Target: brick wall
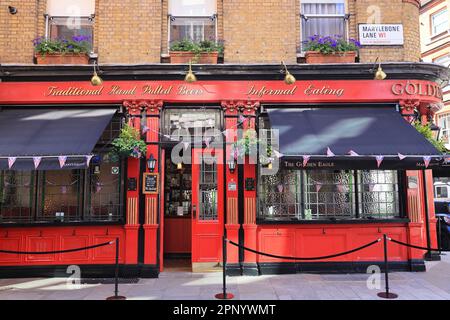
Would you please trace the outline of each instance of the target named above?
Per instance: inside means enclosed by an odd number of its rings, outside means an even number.
[[[43,31],[44,23],[42,22],[44,19],[43,15],[46,7],[46,0],[26,0],[16,1],[0,0],[0,63],[33,63],[33,47],[32,40],[39,35],[39,29]],[[12,6],[17,8],[17,14],[13,15],[9,13],[8,6]]]
[[[161,0],[97,0],[96,6],[95,31],[95,43],[99,58],[99,63],[159,63],[161,52],[161,41],[162,7]]]
[[[223,30],[225,45],[225,63],[249,63],[253,62],[278,63],[283,59],[288,63],[294,63],[296,60],[296,47],[298,42],[296,30],[296,23],[299,10],[297,1],[293,0],[227,0],[223,2]]]

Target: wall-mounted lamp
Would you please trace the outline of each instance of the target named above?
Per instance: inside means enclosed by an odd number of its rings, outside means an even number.
[[[432,132],[433,136],[436,140],[439,140],[441,131],[441,128],[435,124],[433,123],[435,122],[431,122],[430,126],[429,127]]]
[[[156,165],[156,161],[157,161],[154,157],[152,153],[147,161],[147,166],[150,171],[150,172],[154,172],[155,167]]]
[[[8,6],[9,13],[13,15],[17,14],[18,11],[16,7],[10,6]]]
[[[284,71],[285,75],[284,82],[289,85],[294,84],[296,81],[296,79],[288,70],[286,65],[283,60],[282,62],[281,62],[284,67],[285,70]]]
[[[375,70],[375,66],[378,61],[379,63],[378,68],[374,76],[374,80],[384,80],[387,76],[385,72],[383,70],[381,66],[381,62],[379,58],[380,57],[377,57],[374,64],[373,69],[372,67],[372,72],[376,71]]]
[[[228,161],[228,165],[230,173],[234,173],[236,168],[236,162],[234,158],[233,158]]]
[[[192,71],[192,63],[190,59],[189,64],[189,68],[188,72],[185,77],[184,81],[190,83],[198,81],[195,75]]]
[[[102,85],[103,81],[97,74],[96,69],[96,65],[98,69],[98,66],[96,62],[94,62],[94,70],[93,75],[90,82],[94,86],[98,86]]]

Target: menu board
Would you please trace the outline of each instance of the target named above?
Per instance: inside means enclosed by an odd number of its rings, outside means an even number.
[[[143,193],[146,194],[158,194],[159,188],[158,181],[159,181],[158,177],[159,177],[158,173],[144,173],[143,180]]]

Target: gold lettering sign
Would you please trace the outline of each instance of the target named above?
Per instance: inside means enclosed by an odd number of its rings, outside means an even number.
[[[391,90],[394,95],[413,95],[426,96],[435,97],[442,100],[443,96],[442,89],[436,84],[425,84],[408,81],[407,80],[406,84],[400,83],[393,84]]]
[[[294,95],[297,89],[297,86],[295,86],[290,89],[269,89],[264,86],[258,88],[253,85],[252,86],[249,90],[248,89],[247,95],[251,96],[252,95],[257,96],[260,98],[264,96],[265,95]]]
[[[50,86],[46,95],[49,96],[97,96],[102,95],[103,90],[103,86],[97,89],[87,89],[76,87],[70,87],[63,89],[58,88],[60,87],[54,86]]]

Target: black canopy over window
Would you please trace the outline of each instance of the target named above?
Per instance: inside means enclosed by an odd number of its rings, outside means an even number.
[[[281,165],[288,168],[297,169],[425,169],[425,159],[430,161],[428,168],[438,167],[442,160],[442,154],[429,142],[393,108],[376,107],[368,108],[349,108],[293,109],[268,109],[269,120],[272,129],[278,130],[279,138],[279,151],[282,155]],[[377,161],[377,155],[382,160],[379,167]],[[305,155],[308,160],[305,168],[304,163]]]
[[[0,170],[8,169],[8,157],[16,157],[12,170],[35,170],[33,157],[43,157],[37,170],[72,169],[87,168],[86,156],[90,154],[99,138],[115,113],[117,109],[44,109],[37,108],[33,109],[4,109],[0,111]],[[65,165],[61,167],[57,156],[68,156]]]

